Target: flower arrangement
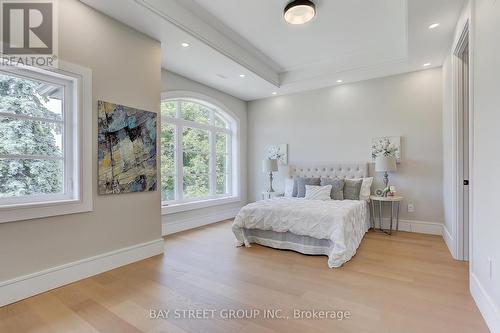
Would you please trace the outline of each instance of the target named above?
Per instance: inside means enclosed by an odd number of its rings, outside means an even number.
[[[379,156],[392,156],[396,157],[397,161],[400,162],[400,137],[384,137],[373,139],[371,150],[372,160]]]
[[[267,156],[267,158],[271,159],[275,159],[279,161],[282,165],[287,165],[288,163],[287,148],[287,144],[275,144],[277,145],[272,145],[268,147]]]

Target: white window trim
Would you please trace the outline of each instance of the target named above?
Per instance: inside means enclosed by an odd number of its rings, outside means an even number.
[[[66,172],[73,172],[73,179],[78,179],[78,182],[73,182],[71,191],[75,194],[70,199],[57,196],[52,196],[53,200],[48,200],[51,196],[44,196],[47,201],[31,202],[0,205],[0,223],[78,213],[92,211],[93,207],[92,194],[93,185],[92,178],[92,116],[93,112],[92,103],[92,71],[87,68],[59,60],[59,68],[42,68],[30,67],[29,71],[42,74],[49,72],[53,76],[72,80],[73,96],[78,97],[73,100],[68,100],[76,110],[75,114],[78,119],[72,119],[70,124],[74,140],[73,147],[69,152],[73,157],[72,161],[79,161],[78,165],[74,162]]]
[[[167,99],[188,100],[198,101],[202,104],[207,104],[219,109],[233,119],[230,129],[217,128],[217,132],[221,132],[230,133],[232,139],[230,143],[231,148],[231,164],[230,168],[232,175],[230,182],[231,189],[231,193],[229,194],[207,196],[202,198],[196,198],[184,199],[181,201],[162,201],[162,215],[174,214],[179,212],[192,210],[236,202],[240,202],[240,177],[239,170],[241,145],[240,144],[240,125],[238,117],[226,107],[214,99],[206,95],[189,91],[171,91],[167,92],[163,92],[161,97],[162,101]],[[195,123],[178,118],[161,119],[161,123],[169,123],[178,126],[188,126]],[[182,188],[182,180],[179,176],[179,171],[176,169],[176,189]],[[213,126],[196,123],[196,128],[213,130]],[[179,154],[180,147],[177,143],[179,142],[179,132],[177,129],[176,134],[176,154]]]

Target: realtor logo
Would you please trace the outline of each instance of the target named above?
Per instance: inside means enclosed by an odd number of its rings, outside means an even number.
[[[1,53],[4,58],[7,56],[12,63],[13,60],[11,56],[17,56],[14,62],[21,62],[27,65],[50,66],[53,65],[48,57],[52,57],[52,62],[56,59],[55,55],[56,51],[57,39],[55,23],[55,0],[33,0],[29,1],[17,0],[0,0],[1,6],[1,24],[2,34]]]

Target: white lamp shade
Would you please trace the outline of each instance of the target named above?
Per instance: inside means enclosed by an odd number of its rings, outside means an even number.
[[[262,161],[262,171],[266,173],[274,172],[278,171],[278,161],[275,159],[267,159]]]
[[[392,156],[380,156],[375,158],[375,172],[393,172],[397,171],[396,160],[396,158]]]

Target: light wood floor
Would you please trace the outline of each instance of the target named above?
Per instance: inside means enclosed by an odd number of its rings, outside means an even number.
[[[165,238],[165,256],[159,256],[123,267],[31,298],[0,309],[0,332],[16,333],[29,332],[241,332],[249,333],[276,332],[488,332],[486,327],[468,291],[467,264],[452,259],[441,237],[400,232],[392,236],[371,232],[366,235],[356,256],[340,269],[328,269],[326,256],[306,256],[288,251],[280,251],[258,246],[250,248],[234,248],[229,221]],[[177,310],[190,309],[280,309],[291,314],[294,309],[349,310],[352,318],[341,321],[331,320],[258,319],[254,320],[149,319],[149,308]]]

